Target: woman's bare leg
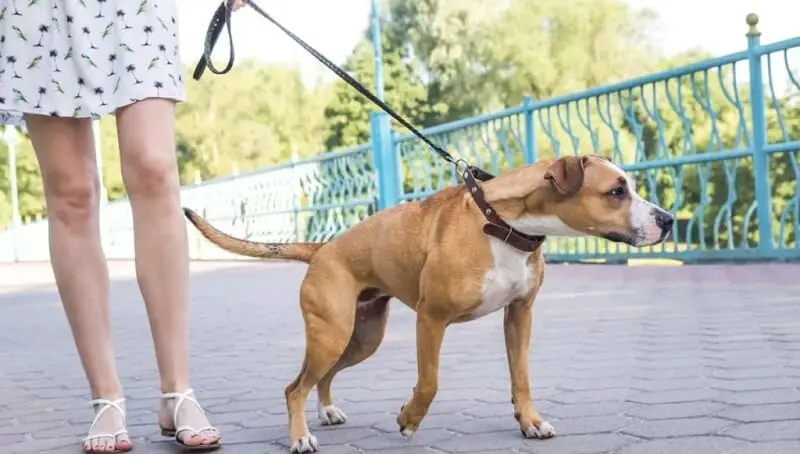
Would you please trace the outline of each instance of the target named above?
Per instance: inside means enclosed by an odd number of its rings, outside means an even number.
[[[188,387],[188,336],[187,317],[188,295],[188,244],[186,227],[180,202],[179,186],[174,135],[174,101],[156,98],[149,98],[119,109],[116,115],[121,156],[122,174],[132,206],[137,279],[147,308],[161,379],[162,392],[184,392]],[[178,425],[199,428],[208,425],[203,412],[188,402],[180,408]],[[184,431],[181,437],[185,443],[192,445],[216,442],[220,436],[216,430],[205,430],[198,437]],[[161,427],[173,428],[172,409],[176,400],[164,400],[160,418]]]
[[[98,211],[99,199],[99,185],[90,120],[27,115],[26,122],[42,173],[49,221],[49,243],[51,262],[57,286],[84,370],[88,380],[93,398],[115,399],[122,396],[122,390],[116,373],[111,335],[109,309],[109,283],[108,270],[100,240]],[[86,443],[85,448],[98,451],[129,448],[130,441],[126,434],[116,438],[99,438]],[[113,433],[123,428],[122,415],[110,409],[104,412],[93,432]]]

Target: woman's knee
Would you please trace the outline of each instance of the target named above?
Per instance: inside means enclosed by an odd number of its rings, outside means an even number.
[[[92,178],[87,175],[54,175],[45,183],[48,187],[47,193],[49,217],[62,223],[70,225],[83,226],[88,223],[94,221],[98,214],[100,188],[96,176]]]
[[[131,197],[157,197],[170,196],[179,191],[179,182],[177,166],[175,155],[164,150],[159,150],[157,146],[141,144],[134,150],[128,150],[128,154],[123,164],[123,177],[126,188]]]
[[[117,121],[122,167],[123,179],[131,198],[172,196],[179,191],[179,181],[174,138],[174,103],[161,99],[145,99],[119,110],[117,114]]]
[[[47,202],[48,215],[52,219],[82,228],[86,223],[94,220],[98,213],[100,189],[90,121],[86,119],[71,119],[29,115],[26,121],[41,170]]]

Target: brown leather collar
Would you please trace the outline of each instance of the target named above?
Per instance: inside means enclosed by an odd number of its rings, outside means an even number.
[[[480,187],[473,172],[480,172],[483,181],[490,179],[492,176],[473,167],[467,167],[462,174],[464,182],[470,194],[488,222],[483,227],[484,233],[500,240],[519,250],[526,252],[535,252],[542,244],[546,237],[528,235],[518,231],[513,228],[500,218],[486,200],[484,193]]]

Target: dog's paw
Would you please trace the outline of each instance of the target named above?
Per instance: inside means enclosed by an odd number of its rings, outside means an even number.
[[[410,424],[405,426],[401,425],[400,428],[400,433],[405,437],[409,438],[413,436],[416,432],[417,430],[416,426]]]
[[[308,434],[300,438],[292,445],[290,450],[292,454],[302,454],[315,453],[319,450],[320,446],[315,436],[309,433]]]
[[[340,409],[334,405],[326,406],[319,404],[318,407],[318,416],[320,421],[323,426],[344,424],[346,422],[347,418],[346,414]]]
[[[525,438],[540,439],[547,439],[551,438],[556,435],[555,429],[550,423],[546,421],[542,421],[538,427],[532,423],[527,429],[521,431]]]
[[[412,437],[417,430],[417,425],[413,424],[404,416],[404,411],[407,404],[403,404],[400,409],[397,419],[397,423],[401,434],[406,437]]]

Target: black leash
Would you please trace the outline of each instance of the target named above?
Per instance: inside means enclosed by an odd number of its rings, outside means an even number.
[[[486,181],[495,177],[494,176],[476,167],[467,164],[462,160],[457,160],[448,152],[436,144],[375,95],[362,84],[299,37],[286,28],[251,0],[246,0],[246,4],[285,33],[293,40],[339,77],[387,113],[433,149],[440,156],[457,167],[462,163],[479,181]],[[229,4],[223,1],[215,12],[208,26],[205,43],[204,52],[194,71],[193,78],[199,80],[207,67],[213,73],[218,75],[225,74],[231,70],[235,61],[234,48],[231,27],[231,12]],[[229,40],[229,58],[226,67],[220,71],[211,64],[211,54],[224,26],[227,26],[227,32]]]
[[[525,234],[514,229],[499,217],[496,212],[485,199],[483,191],[477,181],[487,181],[495,177],[491,174],[469,164],[463,159],[456,160],[451,154],[437,145],[376,96],[366,87],[274,19],[251,0],[245,0],[246,4],[280,29],[329,69],[413,133],[417,137],[432,148],[437,154],[455,167],[476,204],[482,212],[487,221],[483,227],[484,233],[501,240],[522,251],[533,252],[539,249],[545,238],[544,236]],[[222,75],[230,71],[234,63],[234,50],[231,26],[231,17],[230,2],[223,1],[215,12],[208,26],[203,54],[194,71],[193,78],[198,81],[207,67],[214,74]],[[224,26],[227,26],[230,47],[228,64],[221,70],[216,69],[211,62],[211,54]],[[459,170],[459,164],[464,168]]]

